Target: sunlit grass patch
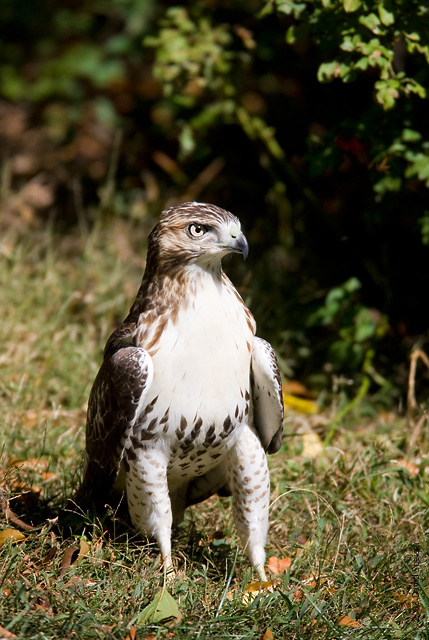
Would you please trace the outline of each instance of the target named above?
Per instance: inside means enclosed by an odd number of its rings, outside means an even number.
[[[107,519],[83,518],[75,530],[63,516],[79,514],[79,507],[67,502],[77,484],[83,447],[86,403],[108,333],[127,312],[140,281],[144,264],[144,232],[123,225],[104,229],[97,227],[87,239],[79,235],[56,241],[51,234],[33,238],[3,238],[0,253],[0,301],[2,320],[0,333],[1,461],[0,486],[4,503],[29,527],[23,530],[0,513],[0,528],[22,530],[23,539],[6,538],[0,549],[0,627],[19,638],[117,638],[136,637],[213,638],[337,638],[427,638],[429,613],[429,485],[426,463],[429,453],[428,437],[423,433],[411,451],[408,447],[408,431],[403,417],[376,415],[363,419],[356,410],[337,428],[333,441],[325,448],[322,443],[334,416],[332,407],[314,417],[288,413],[285,440],[281,452],[270,458],[272,482],[271,523],[267,557],[277,558],[281,571],[270,573],[275,589],[250,592],[247,587],[254,577],[234,529],[230,499],[215,497],[188,510],[185,522],[174,534],[173,549],[177,575],[169,589],[181,613],[173,622],[145,621],[141,614],[162,588],[163,578],[156,545],[137,536],[112,510]],[[317,434],[312,448],[306,447],[305,434]]]

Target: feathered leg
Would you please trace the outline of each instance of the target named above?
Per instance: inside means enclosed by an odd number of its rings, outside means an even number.
[[[167,465],[163,455],[159,451],[138,449],[131,460],[128,454],[126,480],[126,491],[129,510],[133,525],[142,533],[150,537],[154,537],[159,545],[165,569],[168,573],[172,569],[171,546],[172,512],[167,480]]]
[[[227,462],[228,481],[233,495],[234,515],[237,531],[252,565],[256,571],[260,580],[263,581],[267,579],[264,569],[265,555],[265,547],[268,529],[268,513],[270,493],[270,483],[266,456],[260,441],[250,428],[246,425],[241,436],[229,454]]]

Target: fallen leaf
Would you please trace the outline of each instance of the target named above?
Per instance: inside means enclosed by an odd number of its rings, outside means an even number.
[[[291,394],[289,395],[308,397],[311,395],[309,391],[303,384],[298,381],[294,380],[291,380],[283,382],[282,387],[283,394]]]
[[[301,454],[302,458],[314,458],[318,456],[323,450],[323,445],[322,441],[320,437],[317,433],[311,432],[302,434],[303,448]]]
[[[234,599],[238,595],[241,600],[244,604],[249,604],[255,597],[261,593],[266,592],[273,592],[275,587],[275,583],[271,581],[261,581],[257,580],[249,583],[244,587],[244,591],[240,592],[237,586],[235,586],[227,593],[226,598],[230,600]]]
[[[1,531],[0,532],[0,546],[2,546],[7,540],[11,540],[12,542],[16,542],[25,539],[25,535],[23,533],[16,529],[5,529]]]
[[[17,638],[18,636],[8,631],[2,627],[0,625],[0,636],[1,640],[9,638]]]
[[[90,548],[89,544],[85,540],[81,539],[79,547],[74,544],[65,549],[61,560],[60,567],[60,572],[59,574],[61,578],[68,568],[73,564],[77,566],[81,563],[83,558],[89,552]]]
[[[41,594],[37,599],[37,600],[34,605],[37,609],[44,611],[52,611],[51,602],[49,596],[45,594]]]
[[[78,555],[74,563],[77,567],[80,564],[85,555],[87,555],[90,549],[89,545],[85,540],[81,539],[80,542],[80,546]]]
[[[62,577],[73,562],[75,558],[77,558],[79,553],[79,549],[76,545],[72,545],[67,547],[64,552],[61,560],[59,576]]]
[[[274,640],[274,637],[272,633],[269,628],[267,628],[264,634],[261,639],[262,640]]]
[[[257,580],[249,583],[245,586],[244,591],[246,593],[259,593],[265,591],[272,592],[274,589],[274,583],[270,581],[261,581]]]
[[[331,596],[335,595],[337,590],[333,585],[332,579],[327,578],[323,576],[317,576],[311,575],[301,581],[302,584],[308,589],[314,589],[319,586],[323,585],[322,592],[327,595]],[[299,601],[303,599],[304,595],[303,589],[299,589],[293,593],[294,599]]]
[[[59,550],[55,547],[51,547],[51,548],[46,555],[42,560],[40,563],[40,566],[44,566],[48,565],[53,561],[56,556]]]
[[[50,481],[56,478],[57,476],[58,475],[54,472],[43,472],[42,471],[41,476],[44,481]]]
[[[286,408],[290,408],[300,413],[308,414],[317,413],[319,409],[318,405],[314,402],[310,400],[305,399],[289,394],[283,394],[283,400]]]
[[[268,581],[258,581],[253,581],[245,586],[243,595],[241,599],[244,604],[249,604],[259,595],[265,593],[270,593],[274,592],[275,586],[274,582]]]
[[[291,565],[291,558],[287,557],[285,558],[278,558],[274,556],[270,556],[268,563],[268,568],[270,572],[276,575],[286,572]]]
[[[8,503],[5,498],[2,490],[0,487],[0,506],[2,510],[7,521],[11,521],[14,524],[22,528],[23,530],[28,531],[32,530],[31,526],[27,524],[17,517],[9,507]]]
[[[418,475],[419,471],[419,467],[413,463],[404,459],[402,459],[398,461],[393,461],[397,464],[396,465],[402,468],[404,468],[409,472],[412,477],[416,477]]]
[[[20,470],[27,469],[31,471],[40,471],[38,472],[46,471],[49,467],[50,461],[44,458],[37,458],[35,457],[22,460],[21,458],[11,457],[8,461],[8,466],[16,468]],[[26,411],[26,415],[30,415],[31,417],[40,415],[36,412],[31,410],[27,412]]]
[[[156,594],[150,604],[145,607],[138,617],[138,624],[141,625],[163,621],[169,618],[173,618],[176,620],[180,620],[181,614],[177,603],[167,590],[163,589]]]
[[[135,640],[136,638],[136,630],[134,625],[131,625],[129,631],[124,640]]]
[[[343,618],[339,619],[338,625],[345,626],[353,628],[362,628],[365,626],[348,616],[344,616]]]
[[[410,609],[414,606],[419,603],[419,597],[417,593],[407,593],[409,594],[394,593],[393,596],[394,598],[397,602],[405,604],[406,608]]]

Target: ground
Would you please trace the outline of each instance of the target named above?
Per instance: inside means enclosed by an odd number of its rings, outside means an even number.
[[[429,442],[427,424],[393,406],[382,411],[367,399],[345,413],[346,401],[340,392],[326,395],[319,413],[306,414],[287,408],[284,444],[279,454],[271,457],[272,500],[268,551],[275,589],[248,596],[244,592],[254,577],[235,533],[229,499],[215,497],[189,510],[184,524],[177,530],[172,544],[178,575],[168,588],[180,613],[167,625],[143,613],[159,592],[163,580],[156,546],[136,536],[113,512],[105,521],[87,519],[75,526],[74,515],[63,510],[77,482],[83,445],[86,403],[106,338],[131,303],[143,271],[146,230],[120,221],[57,239],[52,232],[35,231],[26,235],[2,232],[0,243],[0,306],[2,313],[0,336],[1,459],[0,482],[3,498],[0,528],[21,531],[20,541],[6,536],[0,550],[0,637],[145,639],[149,637],[200,638],[368,638],[429,638]],[[326,449],[321,445],[334,424],[335,432]],[[21,523],[6,511],[7,504]],[[334,422],[341,410],[342,421]]]

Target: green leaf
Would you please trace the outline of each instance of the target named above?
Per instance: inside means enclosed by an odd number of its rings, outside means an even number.
[[[283,13],[287,15],[291,15],[293,14],[295,18],[298,18],[303,11],[307,8],[306,2],[296,2],[293,0],[276,0],[275,4],[278,12]]]
[[[401,189],[402,183],[402,178],[388,175],[382,178],[374,184],[374,191],[379,194],[383,195],[387,192],[397,192]]]
[[[384,5],[379,5],[378,7],[378,11],[380,19],[383,25],[388,26],[392,25],[395,21],[395,17],[393,13],[385,9]]]
[[[359,343],[363,342],[369,339],[374,335],[378,325],[377,324],[372,315],[370,309],[364,308],[356,315],[355,320],[355,334],[354,339]]]
[[[379,17],[375,13],[371,13],[367,15],[361,15],[359,18],[359,22],[367,28],[372,32],[378,35],[381,31],[379,28],[381,24]]]
[[[327,82],[338,76],[340,72],[341,67],[340,63],[336,60],[333,61],[322,63],[319,68],[317,73],[317,77],[320,82]]]
[[[420,132],[407,128],[405,128],[402,132],[402,140],[406,142],[416,142],[420,140],[422,136],[421,136]]]
[[[360,8],[361,4],[361,0],[343,0],[343,4],[345,12],[350,13],[357,11]]]
[[[186,156],[190,155],[195,149],[195,141],[194,134],[192,129],[189,125],[185,125],[182,130],[179,137],[180,147],[182,153]]]
[[[307,38],[311,31],[311,25],[306,23],[301,23],[297,25],[293,25],[287,30],[286,35],[286,42],[289,44],[294,44],[295,42],[299,42]]]
[[[164,589],[158,592],[154,597],[152,602],[144,608],[138,617],[138,624],[142,625],[152,623],[160,622],[169,618],[174,618],[179,620],[182,616],[177,603],[167,590]]]

